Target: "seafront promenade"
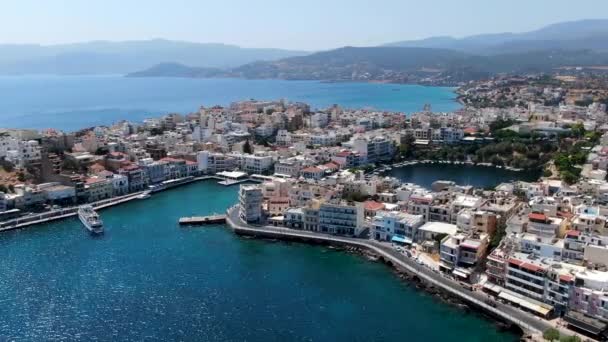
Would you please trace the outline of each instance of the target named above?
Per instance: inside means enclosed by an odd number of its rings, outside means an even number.
[[[28,215],[5,221],[0,222],[0,232],[16,229],[71,217],[77,215],[78,206],[72,206]],[[261,182],[260,178],[250,177],[234,182],[228,182],[225,178],[213,175],[206,175],[204,176],[194,177],[187,179],[179,179],[165,187],[161,187],[151,192],[159,192],[168,190],[195,182],[214,179],[220,181],[217,183],[227,186],[237,185],[243,182]],[[96,210],[98,210],[125,203],[138,198],[144,191],[140,191],[121,196],[115,197],[95,202],[89,203]]]
[[[482,309],[491,315],[518,326],[525,332],[533,334],[540,334],[550,328],[556,328],[555,324],[513,307],[493,300],[492,305],[488,304],[489,297],[484,293],[466,289],[458,283],[417,263],[401,254],[389,245],[370,240],[337,236],[269,226],[254,226],[243,222],[238,215],[238,209],[235,205],[227,210],[227,223],[236,234],[265,238],[286,239],[355,247],[367,250],[382,258],[398,269],[418,277],[423,281],[435,286],[467,303]],[[570,335],[575,332],[559,327],[563,332]]]
[[[15,229],[66,218],[77,215],[78,207],[72,207],[64,208],[26,216],[2,222],[0,222],[0,232]],[[137,192],[127,195],[108,199],[96,202],[90,203],[96,211],[98,210],[121,204],[135,199],[143,192]]]

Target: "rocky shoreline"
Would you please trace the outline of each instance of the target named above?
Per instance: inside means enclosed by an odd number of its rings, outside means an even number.
[[[496,328],[500,331],[508,331],[521,337],[522,340],[534,340],[532,335],[524,331],[518,326],[512,323],[508,323],[496,316],[491,314],[485,310],[474,305],[464,301],[450,293],[439,288],[421,279],[417,276],[395,265],[391,262],[365,248],[345,245],[338,246],[331,244],[308,240],[304,241],[299,240],[296,242],[303,242],[312,245],[323,246],[335,251],[355,254],[370,261],[382,263],[390,267],[393,273],[403,282],[409,286],[413,286],[418,290],[423,291],[444,303],[457,308],[467,313],[477,314],[484,318],[493,322]],[[282,240],[262,238],[264,241],[273,242],[277,242],[281,241],[290,243],[294,240]]]

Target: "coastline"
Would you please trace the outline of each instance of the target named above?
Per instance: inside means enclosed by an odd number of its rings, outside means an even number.
[[[414,284],[417,288],[437,297],[448,304],[455,305],[461,309],[470,308],[497,323],[499,329],[517,329],[523,339],[530,339],[534,335],[542,334],[543,331],[552,326],[546,321],[498,302],[493,302],[494,307],[488,303],[486,296],[458,285],[453,281],[417,264],[413,261],[405,258],[385,245],[367,240],[321,234],[275,227],[246,225],[241,221],[235,223],[235,207],[231,207],[226,211],[227,219],[227,226],[237,235],[244,237],[285,241],[327,246],[358,254],[371,260],[381,262],[392,268],[398,277]]]
[[[517,172],[532,171],[532,170],[517,168],[506,166],[495,165],[491,163],[476,163],[469,161],[464,161],[436,160],[405,160],[407,161],[396,162],[390,165],[393,168],[397,167],[397,168],[415,165],[420,164],[448,164],[453,165],[474,166],[493,167],[497,169],[505,169],[505,170]],[[382,170],[382,167],[378,168]]]

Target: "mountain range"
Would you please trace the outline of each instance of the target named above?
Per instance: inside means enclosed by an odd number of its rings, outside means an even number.
[[[401,41],[386,44],[383,46],[402,47],[442,48],[467,52],[472,54],[491,55],[495,54],[516,53],[545,49],[588,49],[602,51],[608,51],[608,19],[591,19],[553,24],[534,31],[519,33],[504,33],[475,35],[462,38],[456,38],[447,36],[439,37],[433,37],[420,40]]]
[[[232,45],[209,43],[196,43],[156,39],[150,40],[117,42],[101,41],[82,43],[43,46],[39,45],[24,45],[8,44],[0,45],[0,74],[123,74],[147,68],[153,65],[169,61],[194,66],[202,66],[212,68],[230,68],[260,60],[274,60],[299,55],[306,54],[306,52],[277,49],[255,48],[243,48]]]
[[[132,77],[226,77],[371,81],[451,84],[490,76],[497,73],[548,72],[564,66],[608,66],[608,20],[595,19],[554,24],[531,32],[484,34],[461,38],[447,37],[433,37],[420,40],[400,41],[372,47],[344,47],[320,52],[243,48],[231,45],[192,43],[158,39],[142,41],[112,42],[101,41],[85,43],[43,46],[37,45],[0,45],[0,74],[127,74]]]

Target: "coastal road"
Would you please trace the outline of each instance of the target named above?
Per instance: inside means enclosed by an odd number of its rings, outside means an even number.
[[[238,211],[233,207],[227,210],[227,222],[235,232],[239,233],[272,237],[277,237],[281,236],[344,244],[367,249],[411,273],[416,275],[423,280],[456,296],[466,302],[474,304],[509,322],[516,324],[526,331],[533,333],[541,333],[550,328],[556,327],[547,321],[509,305],[495,301],[495,307],[486,304],[488,298],[486,294],[465,289],[460,284],[416,263],[395,250],[391,247],[376,241],[330,235],[270,226],[253,226],[245,223],[238,217]],[[562,328],[563,332],[571,336],[572,332]]]

